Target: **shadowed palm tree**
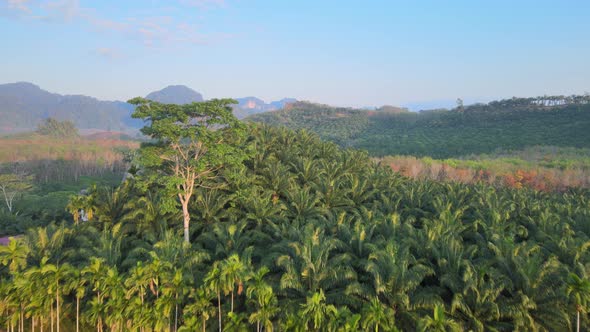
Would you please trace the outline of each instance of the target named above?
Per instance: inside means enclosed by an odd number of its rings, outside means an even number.
[[[216,314],[216,309],[211,303],[213,299],[212,293],[206,288],[202,287],[196,290],[192,289],[190,297],[192,301],[184,307],[185,319],[185,330],[181,327],[178,331],[182,332],[195,331],[200,327],[205,332],[207,321]]]
[[[218,311],[218,319],[219,331],[222,332],[222,319],[221,296],[221,292],[224,291],[223,285],[223,281],[220,267],[221,263],[218,261],[216,261],[205,277],[204,283],[209,290],[215,293],[217,297]]]
[[[377,251],[370,255],[370,259],[365,268],[372,278],[372,293],[384,302],[388,307],[392,309],[396,316],[395,320],[404,326],[416,320],[411,310],[414,305],[422,307],[431,307],[436,303],[441,302],[437,294],[428,289],[419,289],[418,287],[426,277],[433,274],[433,270],[412,256],[407,247],[402,247],[389,241],[383,249]]]
[[[253,273],[248,283],[246,293],[247,296],[257,309],[249,317],[249,322],[257,324],[257,332],[259,332],[263,329],[273,332],[273,324],[272,320],[279,310],[277,298],[273,291],[272,287],[265,282],[264,279],[269,270],[266,266],[262,266],[257,272]]]
[[[441,305],[436,305],[433,311],[433,317],[428,316],[423,318],[419,322],[419,331],[434,331],[438,332],[457,331],[462,331],[461,325],[453,320],[447,317],[445,313],[444,307]]]
[[[574,273],[570,273],[567,280],[566,285],[566,296],[573,298],[576,309],[576,331],[579,332],[580,330],[580,312],[584,312],[588,303],[590,299],[590,281],[586,278],[582,278]]]
[[[309,294],[323,290],[330,301],[343,297],[344,289],[347,283],[355,279],[355,272],[350,266],[350,255],[338,252],[343,246],[342,242],[335,238],[327,236],[321,228],[315,228],[311,223],[303,228],[298,241],[292,241],[282,244],[278,251],[285,253],[277,258],[277,265],[284,270],[280,280],[280,286],[288,295],[288,299],[303,299]]]

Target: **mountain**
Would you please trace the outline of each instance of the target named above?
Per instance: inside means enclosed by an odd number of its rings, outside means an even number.
[[[72,120],[79,129],[95,129],[128,131],[141,126],[141,121],[130,118],[133,107],[125,102],[115,101],[102,101],[91,97],[80,95],[62,95],[46,91],[31,83],[19,82],[20,83],[0,84],[0,132],[6,133],[30,130],[36,127],[39,122],[46,118],[51,117],[61,120]]]
[[[188,104],[194,102],[200,102],[204,100],[201,94],[183,85],[171,85],[161,90],[153,92],[147,95],[146,98],[157,102],[169,104]]]
[[[292,103],[298,100],[291,98],[285,98],[278,101],[273,101],[267,104],[267,103],[260,99],[255,97],[244,97],[242,98],[237,98],[238,104],[234,108],[234,114],[240,119],[256,114],[266,112],[278,110],[284,108],[286,104]]]
[[[303,102],[292,103],[283,110],[258,114],[248,117],[248,120],[297,129],[306,129],[314,132],[324,139],[330,140],[342,146],[367,150],[372,156],[399,155],[428,156],[435,158],[465,157],[474,154],[489,154],[498,150],[513,151],[533,146],[546,146],[590,148],[590,97],[579,96],[559,97],[516,98],[466,106],[461,109],[410,112],[402,108],[387,106],[371,111],[347,108],[340,108]]]
[[[82,95],[62,95],[42,90],[39,86],[26,82],[0,84],[0,134],[6,134],[32,130],[44,119],[51,117],[61,121],[70,119],[82,132],[103,131],[120,131],[128,133],[134,133],[143,126],[143,121],[131,118],[134,106],[122,101],[105,101]],[[183,85],[173,85],[160,90],[149,93],[145,98],[164,103],[184,104],[204,101],[203,95]],[[281,109],[288,103],[296,102],[295,98],[287,98],[267,103],[256,97],[237,98],[239,104],[234,106],[234,114],[240,119],[253,114]]]

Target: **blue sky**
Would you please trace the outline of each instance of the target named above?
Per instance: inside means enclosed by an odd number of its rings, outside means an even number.
[[[472,1],[375,1],[199,0],[101,0],[0,0],[0,83],[31,81],[52,92],[91,95],[99,98],[125,100],[173,84],[184,84],[202,93],[206,98],[256,96],[268,101],[288,97],[337,105],[362,106],[390,104],[401,105],[444,102],[460,97],[467,101],[483,101],[503,97],[583,93],[590,89],[590,1]]]

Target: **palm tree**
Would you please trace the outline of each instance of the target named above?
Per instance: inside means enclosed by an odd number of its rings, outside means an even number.
[[[223,291],[223,287],[222,272],[220,266],[220,262],[216,261],[205,277],[204,282],[207,288],[213,292],[217,295],[218,309],[219,332],[223,331],[222,330],[222,320],[221,297],[221,292]]]
[[[441,305],[436,305],[433,311],[433,317],[428,316],[423,318],[419,321],[419,331],[434,331],[438,332],[457,331],[462,331],[461,325],[451,319],[446,317],[444,307]]]
[[[146,296],[151,282],[151,278],[146,267],[144,267],[142,262],[137,262],[135,267],[130,270],[128,275],[124,282],[126,289],[126,299],[130,300],[134,296],[139,296],[139,311],[135,307],[133,311],[134,320],[142,324],[143,324],[146,315],[145,311],[147,310],[145,306]],[[140,324],[140,331],[143,331],[144,327]]]
[[[372,293],[384,302],[388,307],[392,309],[396,316],[396,321],[403,325],[416,320],[411,313],[412,306],[418,304],[423,307],[430,307],[435,303],[440,303],[441,301],[436,293],[431,293],[426,290],[420,291],[419,286],[426,277],[433,274],[432,269],[427,266],[413,256],[410,252],[408,247],[401,247],[391,241],[386,243],[384,248],[373,253],[365,268],[366,272],[371,276]]]
[[[146,194],[138,197],[134,196],[127,202],[125,208],[128,213],[124,215],[124,221],[127,229],[124,231],[134,233],[141,238],[152,243],[157,242],[159,235],[165,234],[169,215],[165,212],[166,210],[162,205],[162,198],[160,194],[148,190]]]
[[[98,216],[98,220],[106,227],[111,226],[122,220],[128,212],[128,203],[130,191],[129,182],[124,182],[121,186],[115,189],[107,187],[101,187],[96,190],[96,193],[92,193],[97,197],[93,201],[95,205],[94,208],[94,214]]]
[[[332,305],[326,304],[326,298],[322,289],[308,297],[305,304],[301,304],[301,307],[299,315],[309,329],[317,331],[322,330],[325,324],[331,320],[336,315],[337,311],[336,307]]]
[[[123,232],[123,223],[118,223],[108,227],[104,227],[99,239],[98,245],[95,249],[95,256],[104,259],[105,263],[110,266],[116,266],[120,264],[123,255],[122,248],[122,243],[125,236]]]
[[[52,312],[53,308],[53,303],[55,303],[56,313],[56,322],[57,332],[60,332],[60,316],[61,312],[60,303],[61,296],[68,290],[68,287],[63,285],[63,280],[68,280],[74,268],[68,264],[56,265],[47,263],[48,258],[44,258],[41,262],[40,266],[29,269],[26,273],[27,277],[32,280],[37,280],[42,282],[45,290],[47,288],[47,294],[51,295],[53,299],[49,303]],[[52,320],[52,326],[53,324],[53,318]]]
[[[352,313],[348,307],[339,307],[334,318],[329,321],[328,326],[328,331],[333,332],[350,332],[359,331],[362,329],[361,322],[362,316],[358,313]]]
[[[564,326],[569,326],[570,322],[567,312],[563,291],[559,291],[563,283],[563,266],[555,256],[546,257],[538,244],[525,242],[516,244],[511,238],[499,238],[488,245],[494,255],[491,260],[508,279],[510,285],[507,289],[510,296],[501,308],[501,315],[512,318],[516,328],[544,328],[548,330],[558,330]]]
[[[199,239],[199,242],[203,244],[204,247],[214,254],[211,257],[217,260],[221,260],[229,257],[233,254],[239,254],[242,258],[247,260],[250,257],[253,250],[251,235],[255,232],[249,231],[247,221],[240,221],[235,223],[231,222],[216,223],[212,225],[210,232],[204,232]]]
[[[204,287],[201,287],[196,290],[192,290],[190,297],[194,301],[185,306],[184,311],[186,316],[189,316],[185,318],[185,325],[189,328],[191,328],[186,331],[192,331],[197,330],[198,326],[197,324],[191,325],[190,322],[200,316],[200,323],[202,331],[205,332],[206,328],[207,321],[216,314],[215,307],[211,305],[212,298],[210,290]],[[184,331],[182,328],[178,331]]]
[[[21,240],[13,238],[10,238],[8,245],[4,246],[0,246],[0,263],[3,265],[8,266],[11,273],[15,273],[25,268],[27,264],[27,259],[30,248]]]
[[[103,328],[103,321],[105,289],[106,289],[105,281],[109,268],[105,263],[104,259],[92,257],[89,265],[85,267],[82,271],[83,276],[87,279],[89,283],[96,295],[91,299],[91,312],[90,317],[96,322],[97,330],[98,332],[102,332]]]
[[[67,286],[68,291],[73,291],[75,295],[76,301],[76,332],[79,332],[80,314],[80,300],[85,296],[87,288],[87,281],[84,277],[79,269],[71,268],[71,273],[67,281]]]
[[[350,266],[350,255],[346,253],[339,253],[338,250],[344,247],[343,243],[334,237],[327,236],[321,228],[317,228],[310,223],[303,228],[299,234],[300,239],[281,244],[277,250],[284,253],[277,258],[277,265],[284,270],[280,280],[280,287],[292,298],[304,299],[309,293],[316,293],[322,290],[330,300],[343,296],[345,285],[356,278],[354,270]]]
[[[43,259],[47,259],[47,262],[57,264],[66,256],[66,250],[64,250],[64,246],[73,238],[74,233],[72,229],[66,227],[64,223],[60,225],[51,224],[46,227],[32,229],[28,231],[24,239],[25,244],[29,247],[29,260],[32,265],[40,265]]]
[[[94,213],[92,203],[92,197],[83,195],[75,195],[70,197],[68,204],[66,205],[66,209],[72,216],[76,225],[78,224],[81,219],[84,221],[88,220],[92,220]]]
[[[577,274],[573,273],[569,273],[568,278],[566,284],[566,295],[569,297],[573,297],[576,308],[576,331],[579,332],[580,330],[580,312],[584,311],[590,299],[590,281],[586,278],[580,278]]]
[[[267,284],[264,280],[265,275],[270,271],[266,266],[262,266],[259,270],[253,273],[248,283],[248,287],[246,293],[247,296],[256,307],[256,311],[251,314],[249,318],[250,323],[256,323],[257,327],[257,332],[261,332],[261,326],[268,331],[273,331],[273,324],[272,319],[278,312],[278,305],[276,297],[271,286]]]
[[[234,312],[234,290],[237,284],[237,294],[241,295],[244,287],[243,284],[248,278],[248,272],[247,267],[250,263],[242,261],[237,254],[233,254],[221,263],[221,278],[224,284],[223,288],[228,290],[231,294],[231,312]]]
[[[161,288],[162,289],[161,296],[156,302],[156,307],[160,309],[160,311],[166,313],[165,315],[169,317],[172,310],[174,311],[174,318],[173,331],[176,332],[178,329],[179,307],[188,292],[189,284],[188,276],[182,268],[174,268],[166,278],[165,278]],[[168,321],[168,326],[171,325]],[[170,322],[171,319],[167,318]]]
[[[378,298],[373,298],[370,303],[369,303],[363,307],[362,312],[363,321],[362,322],[362,327],[367,330],[374,326],[374,332],[379,332],[380,325],[385,330],[389,331],[396,330],[392,323],[392,319],[394,316],[393,310],[384,306],[379,300]]]
[[[267,287],[257,292],[255,302],[257,307],[256,311],[252,313],[249,317],[249,322],[252,323],[256,322],[257,326],[257,332],[259,332],[263,329],[267,331],[273,331],[273,323],[272,319],[275,317],[279,310],[278,303],[277,299],[271,287]]]
[[[451,312],[452,316],[460,321],[464,322],[464,329],[480,332],[507,329],[512,328],[507,323],[501,321],[502,316],[502,312],[501,308],[506,304],[506,299],[502,296],[502,292],[505,292],[509,283],[506,277],[494,269],[488,267],[476,265],[473,269],[466,269],[461,277],[464,281],[460,289],[453,290],[451,305]]]

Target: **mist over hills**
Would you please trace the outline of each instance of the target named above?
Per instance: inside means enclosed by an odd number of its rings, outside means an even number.
[[[44,90],[35,84],[27,82],[19,82],[15,83],[0,84],[0,134],[5,134],[32,130],[44,119],[51,117],[61,121],[66,120],[72,121],[82,131],[88,130],[119,131],[129,133],[134,133],[144,125],[141,120],[131,118],[134,107],[123,101],[106,101],[83,95],[62,95]],[[146,98],[163,103],[183,104],[203,101],[204,99],[201,93],[182,85],[171,85],[163,89],[146,94]],[[285,104],[297,100],[289,98],[267,103],[256,97],[236,98],[239,103],[234,108],[235,115],[240,118],[259,113],[283,108]]]
[[[41,120],[51,117],[61,120],[71,120],[79,129],[88,129],[97,128],[107,130],[127,131],[140,126],[142,122],[131,118],[133,107],[125,102],[117,101],[103,101],[92,97],[81,95],[63,95],[52,93],[42,89],[38,86],[27,82],[20,82],[0,85],[0,132],[7,133],[29,130],[36,127]]]

